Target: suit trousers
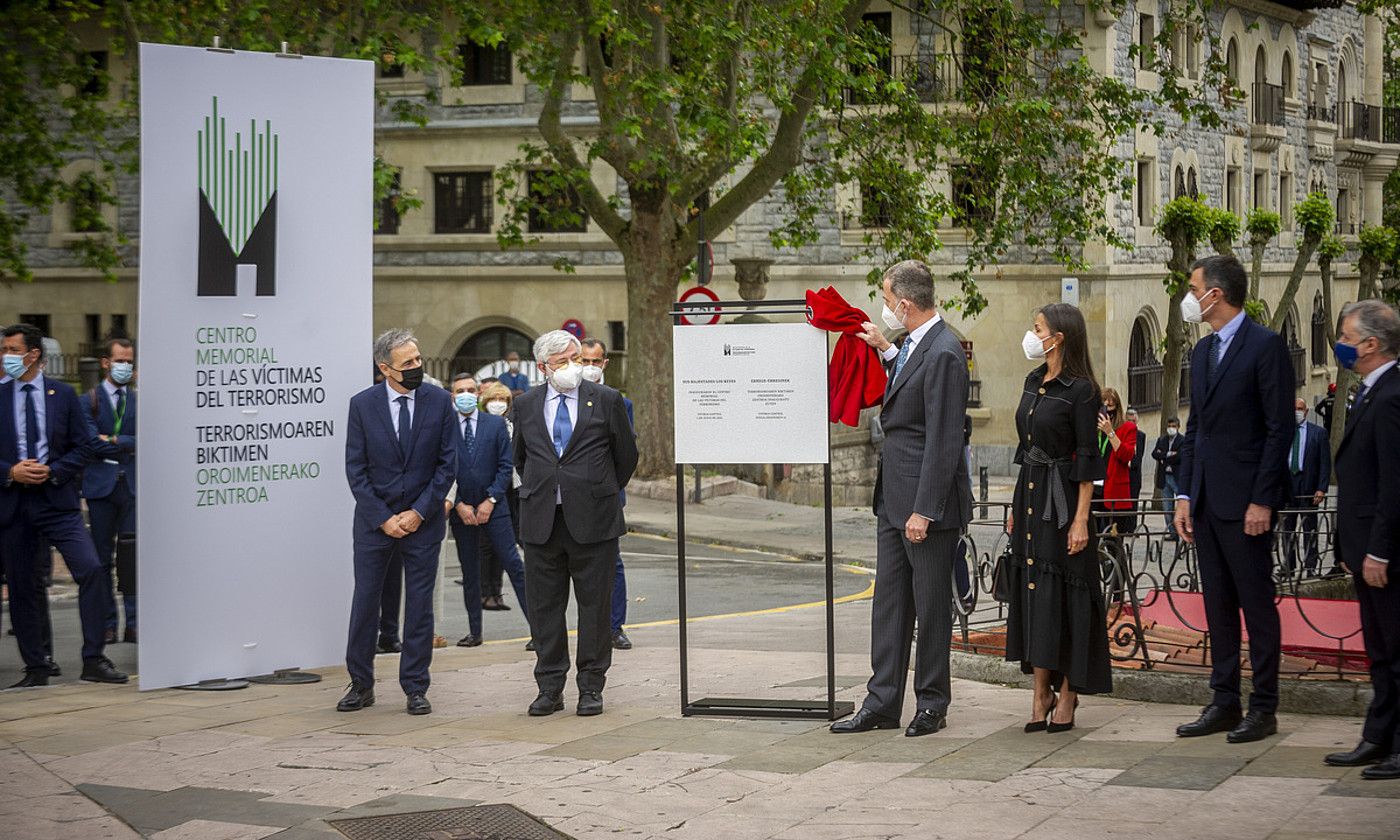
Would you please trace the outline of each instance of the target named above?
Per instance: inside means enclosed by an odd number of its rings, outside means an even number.
[[[47,657],[52,658],[53,653],[51,616],[47,593],[52,578],[52,560],[49,545],[41,539],[32,546],[34,559],[31,568],[35,570],[35,575],[31,583],[37,590],[34,598],[40,609],[40,626],[42,630],[42,644]],[[6,572],[6,562],[5,555],[10,551],[16,550],[18,546],[7,549],[6,544],[0,541],[0,582],[9,585]],[[15,626],[13,596],[10,603],[11,627]]]
[[[430,685],[429,671],[434,630],[433,595],[439,563],[443,528],[441,520],[422,524],[419,531],[401,540],[378,534],[379,539],[366,539],[357,534],[354,543],[354,585],[345,662],[351,678],[357,685],[372,686],[374,682],[374,660],[385,580],[391,565],[397,559],[403,566],[404,614],[399,678],[404,694],[425,693]],[[422,533],[426,528],[437,535]]]
[[[1362,577],[1358,563],[1353,575],[1360,613],[1363,641],[1370,665],[1373,693],[1363,730],[1364,740],[1385,747],[1390,754],[1400,753],[1400,581],[1392,575],[1384,588],[1370,587]]]
[[[1272,532],[1250,537],[1243,532],[1243,520],[1223,520],[1213,514],[1204,492],[1195,504],[1193,528],[1212,656],[1211,686],[1214,704],[1237,709],[1241,707],[1241,610],[1249,634],[1253,689],[1249,701],[1249,710],[1270,713],[1277,711],[1281,642],[1281,627],[1275,599],[1271,552]]]
[[[380,640],[398,642],[400,637],[399,626],[403,597],[404,571],[401,557],[396,556],[391,559],[386,571],[381,596],[378,636]]]
[[[872,712],[899,721],[910,667],[909,662],[916,620],[918,628],[917,645],[915,649],[914,688],[917,709],[946,714],[951,696],[949,657],[952,627],[951,604],[954,554],[960,533],[954,529],[930,530],[924,543],[912,543],[905,538],[903,529],[891,526],[882,515],[877,524],[877,564],[872,612],[872,674],[863,706]]]
[[[577,602],[578,624],[577,647],[577,685],[580,692],[602,692],[611,662],[610,610],[618,546],[617,538],[586,544],[575,542],[564,520],[562,506],[556,506],[552,530],[546,543],[525,545],[526,586],[531,607],[530,617],[537,649],[535,676],[540,691],[557,695],[562,692],[570,666],[565,615],[571,581]]]
[[[20,653],[27,670],[44,666],[49,653],[45,647],[47,592],[43,582],[43,570],[38,567],[41,547],[52,545],[59,551],[79,588],[79,611],[83,637],[82,656],[85,660],[103,656],[106,588],[101,581],[102,566],[79,510],[53,510],[39,489],[18,489],[19,499],[12,519],[0,532],[0,544],[5,545],[4,560],[11,601],[11,614]]]
[[[114,554],[119,536],[134,534],[136,529],[135,497],[126,479],[119,475],[112,492],[107,497],[87,499],[92,539],[97,555],[103,566],[102,581],[105,588],[105,629],[114,630],[118,627],[118,614],[112,578],[114,569]],[[124,591],[125,628],[132,629],[137,626],[137,608],[134,590],[130,592]]]
[[[619,548],[616,559],[610,615],[610,629],[613,636],[621,632],[626,621],[628,599],[626,586],[625,569]]]
[[[498,557],[502,558],[502,566],[509,576],[520,607],[528,623],[530,619],[528,608],[525,571],[515,544],[515,535],[509,514],[493,516],[483,527],[464,524],[454,511],[448,515],[463,579],[463,594],[469,622],[469,632],[479,638],[482,636],[482,606],[480,564],[483,538]]]

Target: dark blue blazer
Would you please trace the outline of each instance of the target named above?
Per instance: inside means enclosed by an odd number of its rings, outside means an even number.
[[[1338,558],[1357,573],[1367,553],[1391,561],[1388,588],[1400,586],[1396,560],[1400,555],[1400,368],[1393,367],[1381,376],[1360,402],[1349,410],[1344,435],[1337,451],[1338,500],[1337,545]]]
[[[96,458],[110,455],[114,449],[98,439],[73,388],[59,381],[43,377],[50,477],[39,492],[53,510],[80,510],[79,486],[82,469]],[[19,460],[19,444],[14,419],[14,405],[18,396],[16,380],[0,383],[0,486],[0,526],[8,524],[14,516],[20,492],[35,492],[9,482],[9,471]]]
[[[1249,504],[1254,503],[1278,510],[1289,493],[1288,454],[1295,426],[1294,409],[1295,377],[1284,339],[1246,316],[1220,361],[1215,384],[1210,384],[1206,371],[1210,340],[1198,341],[1191,358],[1191,411],[1181,446],[1177,473],[1180,492],[1190,495],[1192,512],[1204,494],[1213,515],[1225,520],[1242,520]]]
[[[457,435],[458,450],[456,475],[457,489],[456,502],[465,503],[474,507],[490,496],[499,502],[493,509],[492,518],[509,512],[509,507],[504,503],[505,495],[512,482],[513,461],[510,435],[504,419],[481,411],[477,411],[477,424],[472,454],[468,456],[462,434]],[[454,426],[460,431],[460,413],[454,416]]]
[[[356,538],[382,536],[381,526],[393,516],[411,508],[423,518],[425,524],[412,536],[431,535],[445,525],[443,504],[456,473],[458,431],[451,397],[445,389],[425,383],[417,390],[407,457],[400,452],[384,384],[372,385],[350,400],[346,442],[346,469],[348,482],[356,502],[354,524]],[[439,529],[426,527],[436,523]]]
[[[1307,429],[1300,474],[1292,474],[1290,466],[1291,495],[1296,498],[1312,497],[1315,492],[1327,492],[1330,486],[1332,467],[1328,433],[1320,425],[1305,422]],[[1296,424],[1290,434],[1288,457],[1291,461],[1292,446],[1297,430]],[[1290,499],[1290,507],[1295,504]]]
[[[115,441],[116,453],[92,463],[85,469],[81,487],[82,497],[89,499],[99,499],[107,497],[115,490],[118,471],[123,471],[128,485],[134,495],[136,488],[136,472],[135,468],[137,403],[136,391],[128,387],[126,391],[126,404],[121,433]],[[115,412],[104,386],[100,383],[96,389],[85,394],[82,401],[87,416],[94,425],[96,434],[111,436],[115,425]],[[93,418],[94,395],[97,411]]]

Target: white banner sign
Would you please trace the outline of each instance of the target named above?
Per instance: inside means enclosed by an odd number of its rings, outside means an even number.
[[[679,326],[674,329],[674,377],[675,459],[680,464],[797,463],[827,463],[829,457],[827,365],[827,334],[804,323]]]
[[[351,499],[343,470],[347,398],[368,383],[372,295],[373,63],[144,44],[140,48],[141,157],[138,508],[141,689],[342,662],[351,589]]]

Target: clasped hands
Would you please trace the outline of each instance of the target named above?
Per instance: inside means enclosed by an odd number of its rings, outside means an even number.
[[[423,517],[414,510],[409,509],[394,516],[381,525],[381,530],[387,535],[393,538],[403,538],[415,532],[422,525]]]
[[[23,484],[34,485],[42,484],[49,479],[51,473],[50,467],[34,459],[25,459],[14,464],[10,471],[10,477],[12,481]]]

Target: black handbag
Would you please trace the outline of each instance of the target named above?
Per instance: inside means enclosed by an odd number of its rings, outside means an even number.
[[[1010,564],[1014,560],[1009,544],[994,562],[992,571],[991,594],[996,601],[1004,604],[1009,602],[1011,585],[1009,574]]]

